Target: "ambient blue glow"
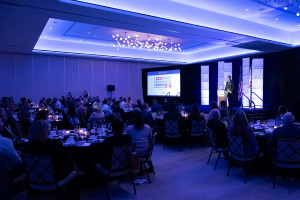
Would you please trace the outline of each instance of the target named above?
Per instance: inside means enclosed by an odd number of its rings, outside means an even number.
[[[99,26],[83,23],[69,21],[50,18],[45,26],[43,31],[34,47],[33,52],[41,53],[68,54],[114,58],[130,59],[135,60],[143,60],[168,63],[192,63],[206,60],[246,54],[258,52],[258,51],[243,49],[224,45],[218,45],[212,44],[203,46],[207,48],[204,52],[202,48],[196,48],[180,52],[166,52],[150,51],[131,48],[117,48],[113,46],[114,42],[112,37],[112,33],[124,30],[107,27]],[[188,44],[191,45],[194,41],[185,40],[181,38],[177,40],[182,40],[183,47]]]
[[[190,0],[153,0],[145,6],[144,2],[136,0],[129,0],[125,1],[117,0],[112,1],[110,0],[79,0],[75,1],[65,0],[61,0],[61,1],[99,9],[109,10],[113,8],[115,12],[125,13],[130,15],[143,14],[141,17],[153,16],[166,19],[216,29],[231,32],[277,42],[290,45],[298,45],[300,42],[293,42],[293,33],[300,30],[297,16],[287,12],[276,9],[266,5],[262,2],[258,0],[242,0],[244,1],[228,0],[218,1],[212,0],[208,1]]]

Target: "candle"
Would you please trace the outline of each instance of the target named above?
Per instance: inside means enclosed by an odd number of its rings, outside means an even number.
[[[81,129],[80,128],[79,133],[83,133],[83,130]]]
[[[67,134],[71,133],[69,132],[71,131],[66,131]]]

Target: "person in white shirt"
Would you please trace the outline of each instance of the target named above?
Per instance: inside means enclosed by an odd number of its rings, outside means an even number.
[[[123,98],[122,102],[120,104],[120,108],[125,109],[126,107],[126,98]]]
[[[109,104],[108,100],[104,100],[103,103],[102,108],[102,110],[105,114],[107,118],[109,116],[113,114],[112,113],[110,106],[107,104]]]

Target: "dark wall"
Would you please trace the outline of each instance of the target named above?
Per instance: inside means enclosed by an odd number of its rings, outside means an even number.
[[[300,95],[300,48],[269,54],[263,55],[264,61],[264,107],[268,110],[273,114],[276,114],[278,106],[282,104],[287,106],[289,111],[290,111],[294,114],[296,119],[300,120],[300,106],[299,108]]]
[[[250,57],[251,59],[256,58],[264,58],[264,108],[269,111],[269,114],[276,115],[278,106],[283,104],[287,106],[289,110],[295,115],[296,120],[300,120],[300,105],[299,107],[300,99],[300,48],[295,48],[293,49],[274,53],[254,55]],[[218,61],[213,61],[211,62],[207,62],[190,65],[182,65],[167,67],[170,69],[178,68],[182,69],[181,80],[182,91],[180,101],[187,104],[196,102],[200,104],[200,65],[210,65],[210,101],[217,101],[217,83]],[[226,62],[232,62],[233,71],[232,78],[235,84],[234,97],[234,106],[240,106],[237,96],[238,96],[238,88],[240,71],[240,67],[242,64],[242,58],[247,56],[224,59],[219,59]],[[147,69],[143,70],[143,93],[145,100],[149,99],[146,95],[146,72],[151,70],[155,71],[160,69]],[[167,68],[160,68],[165,69]]]

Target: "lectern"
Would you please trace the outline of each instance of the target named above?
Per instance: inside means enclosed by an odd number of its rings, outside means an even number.
[[[220,107],[220,102],[224,100],[226,103],[226,93],[225,95],[226,91],[222,90],[218,90],[217,92],[218,96],[218,104]]]

